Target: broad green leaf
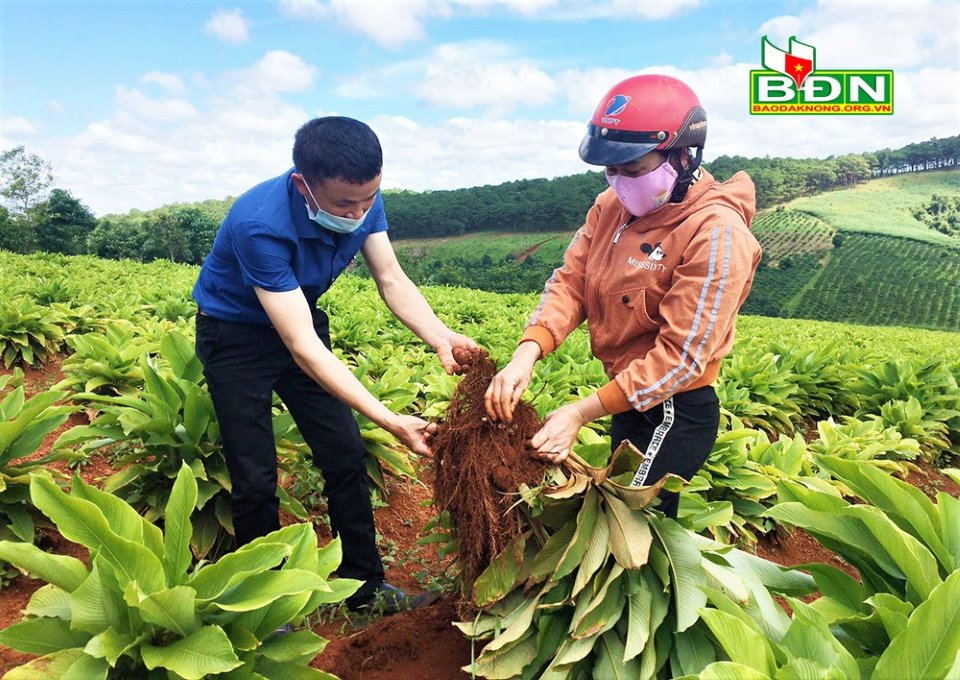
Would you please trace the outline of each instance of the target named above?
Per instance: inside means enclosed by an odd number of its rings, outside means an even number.
[[[843,677],[850,680],[860,680],[859,668],[854,658],[833,633],[825,620],[815,609],[799,600],[792,598],[787,599],[793,611],[793,623],[780,641],[781,649],[790,653],[795,658],[803,658],[811,660],[826,669],[835,667],[841,671]]]
[[[697,678],[700,680],[773,680],[770,676],[744,664],[726,661],[722,661],[709,665]]]
[[[581,615],[575,615],[572,624],[571,636],[577,639],[588,638],[603,634],[611,629],[623,615],[626,604],[623,593],[624,570],[619,564],[615,564],[611,570],[604,584],[591,603]]]
[[[204,626],[189,636],[175,641],[163,647],[143,644],[140,649],[145,666],[149,669],[165,668],[188,680],[200,680],[209,674],[223,673],[241,666],[242,662],[238,659],[226,634],[220,626]]]
[[[485,607],[501,599],[514,588],[520,573],[525,550],[526,534],[517,534],[494,559],[488,567],[475,579],[473,596],[474,602],[481,607]]]
[[[90,638],[89,634],[82,631],[71,630],[69,621],[56,618],[40,618],[23,620],[0,631],[0,644],[29,654],[45,655],[59,651],[78,647],[82,648]]]
[[[851,506],[845,512],[859,519],[885,548],[889,556],[896,564],[907,579],[907,593],[916,604],[926,599],[934,588],[941,583],[935,557],[919,540],[901,529],[880,509],[865,505]]]
[[[606,512],[608,523],[610,549],[619,564],[626,569],[637,569],[647,564],[652,538],[647,513],[631,510],[627,505],[613,494],[602,491],[607,508]]]
[[[469,673],[474,673],[479,676],[493,680],[506,680],[514,678],[520,675],[523,668],[533,661],[537,652],[537,636],[531,632],[526,638],[497,653],[489,654],[484,650],[472,665],[462,668]]]
[[[162,556],[162,546],[163,536],[161,530],[155,525],[147,521],[127,503],[118,497],[95,488],[83,482],[79,475],[75,475],[71,487],[70,496],[90,502],[100,509],[112,531],[122,538],[135,543],[141,543],[153,552],[158,558]]]
[[[535,557],[528,580],[528,586],[542,581],[548,576],[553,573],[574,534],[576,526],[573,520],[567,522],[558,530],[550,536]]]
[[[6,541],[0,541],[0,559],[9,562],[34,577],[56,586],[67,592],[71,592],[79,586],[86,578],[88,574],[86,566],[78,559],[67,556],[50,554],[31,544]]]
[[[145,591],[150,592],[163,588],[163,569],[159,558],[146,548],[120,537],[112,531],[100,509],[91,502],[69,497],[52,482],[41,477],[34,477],[31,483],[31,497],[35,505],[55,523],[59,531],[66,538],[96,551],[111,564],[124,586],[131,581],[137,581]]]
[[[845,573],[831,566],[819,563],[796,565],[795,568],[810,572],[816,582],[820,592],[851,612],[851,614],[863,612],[865,608],[864,601],[867,596],[867,591],[861,584]]]
[[[601,512],[599,495],[595,486],[590,486],[583,498],[583,503],[577,517],[575,531],[573,537],[567,546],[552,577],[552,581],[558,581],[571,572],[579,566],[590,544],[598,516]]]
[[[216,562],[204,565],[185,583],[196,591],[198,599],[209,600],[218,596],[235,580],[240,580],[252,574],[264,572],[278,566],[290,553],[290,546],[280,543],[269,543],[261,542],[256,545],[252,543],[222,557]]]
[[[936,556],[945,571],[953,570],[954,560],[940,538],[937,509],[922,491],[873,466],[829,456],[816,456],[818,464],[846,484],[859,496],[872,505],[880,509],[902,529],[908,531]]]
[[[628,582],[628,608],[627,619],[628,625],[625,646],[625,655],[623,661],[626,663],[640,654],[648,641],[651,631],[651,609],[653,597],[649,584],[643,577],[634,570],[626,571]]]
[[[242,612],[261,608],[284,596],[297,595],[314,590],[326,591],[330,589],[325,580],[315,574],[303,570],[291,569],[290,570],[270,571],[252,574],[209,601],[221,610]]]
[[[960,569],[960,531],[955,530],[960,524],[960,499],[954,497],[943,492],[937,492],[937,505],[939,512],[939,532],[943,539],[945,546],[953,558],[953,570]]]
[[[163,563],[168,584],[179,584],[183,582],[191,562],[190,541],[192,534],[192,525],[190,518],[196,503],[197,491],[196,481],[189,467],[183,463],[172,488],[164,513]]]
[[[296,662],[303,663],[308,662],[321,653],[328,642],[310,630],[302,630],[286,635],[274,636],[262,644],[259,651],[266,658],[280,662]]]
[[[86,655],[81,648],[74,648],[39,657],[26,664],[10,670],[2,677],[6,680],[105,680],[110,669],[106,661]]]
[[[711,664],[717,661],[715,648],[711,642],[709,636],[705,633],[701,624],[690,628],[676,635],[675,642],[676,657],[679,662],[679,668],[673,669],[673,673],[696,674],[702,671]]]
[[[127,604],[138,609],[143,620],[175,633],[181,637],[186,637],[195,632],[202,623],[196,609],[196,593],[191,587],[179,586],[147,595],[141,592],[134,582],[127,586],[125,593],[125,600]]]
[[[590,535],[588,544],[579,566],[570,596],[575,597],[581,590],[589,584],[594,576],[607,560],[610,554],[609,550],[609,527],[606,513],[598,512],[595,525]]]
[[[537,605],[539,601],[539,597],[533,597],[526,601],[519,613],[519,614],[507,628],[493,638],[494,639],[486,645],[483,652],[495,653],[507,646],[520,640],[529,630],[532,624]]]
[[[273,680],[339,680],[334,676],[321,670],[290,662],[279,662],[264,658],[259,658],[254,667],[255,672],[261,677]]]
[[[612,630],[600,636],[597,646],[597,652],[596,661],[592,670],[592,680],[633,680],[638,677],[640,671],[639,662],[635,659],[623,663],[624,644],[617,632]]]
[[[342,543],[340,537],[336,536],[324,546],[317,549],[317,560],[316,571],[323,579],[329,579],[330,575],[337,569],[341,562],[342,558]]]
[[[928,599],[918,605],[909,618],[906,628],[893,639],[878,661],[874,678],[942,678],[956,663],[957,653],[960,648],[960,571],[956,571],[932,591]]]
[[[69,620],[71,611],[70,606],[70,594],[51,583],[43,586],[32,595],[28,604],[24,610],[24,614],[35,617],[57,618]]]
[[[669,559],[672,579],[672,586],[676,603],[676,632],[682,632],[695,623],[699,617],[698,610],[706,605],[706,596],[702,590],[705,580],[702,569],[700,552],[690,538],[690,534],[672,519],[650,515],[650,522],[665,550]]]
[[[731,660],[744,665],[766,676],[773,675],[776,666],[773,651],[765,637],[735,617],[722,611],[711,609],[701,609],[700,615]]]
[[[149,632],[143,633],[136,637],[126,634],[118,633],[113,627],[108,627],[104,631],[90,639],[84,649],[85,653],[99,659],[105,659],[111,667],[115,667],[119,658],[128,653],[135,658],[139,658],[139,654],[132,651],[149,638]]]

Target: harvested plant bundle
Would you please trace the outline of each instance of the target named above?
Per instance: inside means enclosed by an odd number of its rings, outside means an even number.
[[[529,454],[527,441],[542,425],[531,405],[519,403],[510,424],[490,422],[486,417],[484,396],[497,367],[484,351],[467,359],[458,357],[459,363],[470,366],[451,399],[445,422],[440,427],[433,440],[436,465],[435,498],[439,511],[448,511],[459,545],[459,558],[464,586],[467,590],[475,578],[521,529],[517,512],[511,510],[518,500],[518,493],[522,486],[539,484],[543,478],[544,465]]]
[[[593,468],[574,455],[563,468],[551,469],[552,484],[522,495],[529,521],[474,583],[474,601],[481,611],[473,621],[456,624],[470,639],[489,640],[473,664],[464,669],[478,677],[503,679],[578,680],[637,679],[696,674],[706,670],[709,677],[772,677],[775,666],[773,649],[757,642],[765,639],[782,640],[790,632],[815,647],[825,635],[816,625],[792,623],[769,593],[803,594],[813,590],[813,578],[690,533],[669,518],[643,511],[664,486],[675,490],[676,479],[664,478],[651,487],[627,487],[642,455],[627,442],[616,451],[607,468]],[[848,671],[851,658],[833,647],[818,662]],[[791,600],[796,609],[805,605]]]

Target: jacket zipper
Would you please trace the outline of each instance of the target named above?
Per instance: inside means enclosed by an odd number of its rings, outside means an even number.
[[[622,234],[628,227],[632,220],[627,220],[616,231],[607,252],[604,265],[600,272],[600,276],[597,277],[594,292],[595,305],[599,315],[598,326],[602,327],[604,312],[600,298],[600,289],[602,281],[601,276],[605,273],[609,271],[611,261],[612,261],[614,249]]]

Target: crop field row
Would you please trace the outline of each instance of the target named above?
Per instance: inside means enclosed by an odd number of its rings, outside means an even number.
[[[804,318],[866,321],[871,324],[895,324],[909,318],[911,325],[960,330],[960,250],[947,249],[922,242],[876,235],[846,234],[843,245],[834,251],[815,288],[807,292],[796,307],[795,315]]]
[[[768,210],[759,213],[754,220],[751,228],[762,247],[765,258],[773,265],[788,255],[803,255],[807,253],[833,249],[832,239],[835,231],[829,225],[813,216],[794,210]]]

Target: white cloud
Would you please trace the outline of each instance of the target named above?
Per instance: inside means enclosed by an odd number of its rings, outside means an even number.
[[[307,63],[300,57],[284,50],[274,50],[266,53],[253,67],[238,74],[237,82],[258,90],[272,92],[288,92],[305,90],[311,87],[318,70],[313,66]]]
[[[576,150],[583,132],[583,123],[564,120],[523,120],[456,117],[435,125],[423,125],[405,117],[395,116],[380,116],[369,122],[378,135],[384,148],[384,187],[418,190],[454,188],[498,183],[523,178],[551,177],[582,172],[588,169],[579,159]]]
[[[242,9],[238,8],[231,10],[219,10],[214,13],[203,27],[205,32],[214,36],[223,42],[236,43],[243,43],[249,40],[249,32],[250,22],[244,15]]]
[[[436,48],[426,63],[423,79],[416,87],[416,93],[425,102],[435,106],[459,109],[478,109],[501,116],[520,106],[535,108],[553,101],[557,90],[554,79],[528,60],[510,57],[508,49],[499,42],[478,42],[441,45]]]
[[[152,98],[136,89],[131,89],[121,86],[116,89],[116,97],[119,110],[136,118],[168,124],[172,124],[197,118],[199,114],[195,107],[188,100],[174,98],[161,100]]]
[[[0,133],[5,138],[31,136],[37,134],[38,130],[37,126],[26,118],[19,116],[11,116],[0,119]]]
[[[159,86],[171,95],[181,96],[187,94],[187,89],[181,78],[177,75],[155,70],[144,74],[140,79],[142,83],[155,84]]]
[[[365,35],[381,46],[395,50],[407,43],[423,39],[426,35],[425,21],[435,18],[448,19],[457,16],[495,13],[501,11],[519,14],[528,19],[571,21],[602,18],[625,20],[657,20],[675,16],[698,6],[702,0],[608,0],[601,2],[592,0],[325,0],[280,0],[280,10],[288,16],[319,21],[334,20],[356,32]]]
[[[767,35],[775,44],[785,46],[789,37],[794,36],[817,49],[817,67],[825,68],[908,68],[920,65],[943,66],[956,66],[960,52],[960,5],[953,0],[914,0],[907,2],[895,0],[821,0],[816,7],[798,14],[776,17],[764,23],[757,31],[757,35]]]

